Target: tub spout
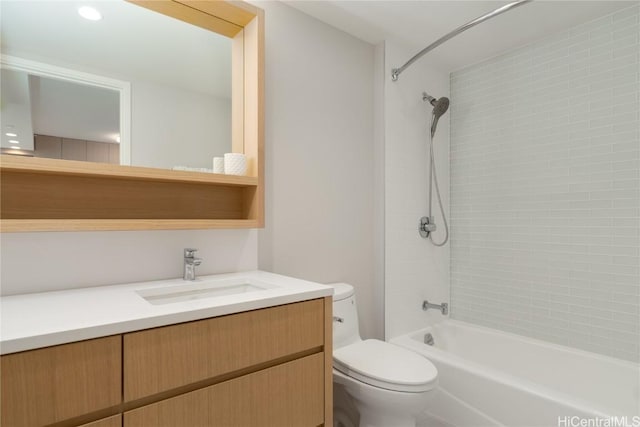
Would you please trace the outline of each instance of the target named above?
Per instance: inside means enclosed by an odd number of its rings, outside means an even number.
[[[434,339],[432,334],[430,333],[426,333],[424,337],[424,343],[430,346],[433,346],[434,344]]]
[[[443,315],[447,315],[448,313],[448,303],[434,304],[430,303],[426,300],[424,301],[423,302],[422,307],[423,311],[426,311],[430,309],[438,309]]]

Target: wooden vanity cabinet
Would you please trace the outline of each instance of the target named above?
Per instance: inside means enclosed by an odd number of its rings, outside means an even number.
[[[122,427],[122,414],[118,414],[113,416],[105,418],[85,424],[81,425],[77,427]]]
[[[305,302],[246,312],[126,334],[124,336],[123,352],[124,356],[124,400],[128,402],[204,381],[214,382],[236,372],[289,360],[309,353],[322,351],[324,336],[323,316],[324,312],[323,300],[319,299]]]
[[[118,335],[22,352],[3,356],[0,360],[1,388],[1,423],[2,427],[47,425],[82,416],[89,413],[97,413],[117,407],[121,404],[121,336]]]
[[[302,426],[317,426],[324,423],[323,403],[324,399],[323,367],[324,359],[322,352],[308,356],[262,370],[130,411],[124,413],[124,426],[129,427],[222,426],[259,426],[263,427]]]
[[[2,427],[55,425],[59,427],[212,426],[305,426],[332,425],[332,363],[331,296],[312,300],[128,333],[121,335],[33,350],[2,356]]]

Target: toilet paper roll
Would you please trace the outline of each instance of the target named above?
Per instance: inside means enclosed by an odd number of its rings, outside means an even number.
[[[220,174],[224,174],[225,172],[225,166],[224,168],[225,159],[222,157],[214,157],[213,160],[213,173]]]
[[[224,170],[226,174],[235,175],[246,175],[247,167],[247,162],[245,154],[235,153],[226,153],[224,156]]]

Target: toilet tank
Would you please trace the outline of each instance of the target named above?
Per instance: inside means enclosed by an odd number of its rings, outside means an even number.
[[[344,283],[334,283],[329,285],[334,288],[333,303],[333,347],[335,349],[360,341],[359,328],[356,302],[354,289],[351,285]]]

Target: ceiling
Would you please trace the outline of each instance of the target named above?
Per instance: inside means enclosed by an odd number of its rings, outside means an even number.
[[[2,53],[128,81],[140,80],[231,99],[231,40],[215,33],[148,10],[122,0],[97,1],[49,0],[0,0],[0,28]],[[76,10],[81,5],[93,5],[104,15],[102,20],[94,22],[81,18]]]
[[[333,26],[372,44],[378,44],[385,40],[392,40],[405,45],[417,52],[454,29],[507,3],[506,1],[393,1],[389,0],[383,1],[354,0],[350,1],[323,0],[319,1],[288,1],[289,5]],[[578,1],[536,0],[531,3],[520,6],[481,24],[450,40],[427,55],[436,67],[445,71],[453,71],[540,39],[568,28],[638,3],[638,1]]]

